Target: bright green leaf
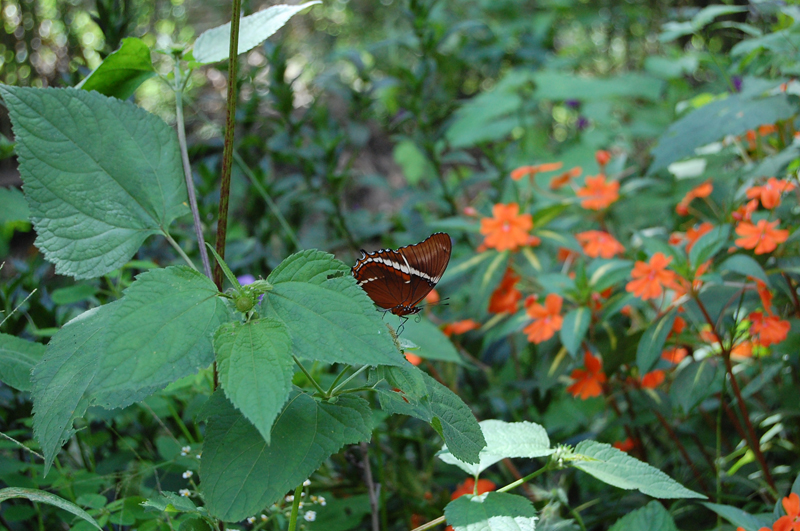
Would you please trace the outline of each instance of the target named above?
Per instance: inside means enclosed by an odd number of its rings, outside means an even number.
[[[671,331],[677,314],[677,310],[673,309],[668,312],[659,318],[648,327],[641,338],[637,348],[636,361],[639,371],[643,374],[650,371],[660,357],[667,337]]]
[[[408,183],[412,185],[416,185],[426,177],[433,175],[433,166],[422,151],[416,145],[412,140],[403,140],[396,145],[393,150],[393,157],[395,161],[402,169]]]
[[[715,227],[705,234],[700,237],[694,244],[689,253],[689,260],[691,265],[696,268],[711,258],[726,245],[730,232],[730,225],[725,224]]]
[[[43,503],[51,505],[68,512],[84,520],[97,529],[102,529],[93,518],[85,511],[75,504],[49,492],[43,491],[35,489],[10,487],[8,488],[0,489],[0,502],[10,499],[17,498],[24,498],[37,503]]]
[[[220,382],[228,398],[258,430],[264,439],[269,443],[272,424],[288,397],[292,380],[294,363],[291,356],[291,341],[282,323],[267,319],[258,319],[246,323],[238,322],[226,323],[218,329],[214,339],[214,348],[216,352]]]
[[[76,87],[89,91],[94,90],[106,96],[118,98],[122,100],[129,98],[144,81],[156,75],[151,58],[150,50],[144,42],[137,38],[130,37],[122,40],[120,48],[112,53],[91,73]]]
[[[652,501],[643,507],[633,511],[617,521],[608,531],[678,531],[673,518],[660,502]]]
[[[490,466],[506,458],[532,458],[548,456],[554,452],[550,447],[550,442],[547,433],[543,427],[537,424],[525,421],[512,423],[496,420],[486,420],[479,423],[487,445],[480,452],[478,464],[467,464],[453,455],[445,445],[437,455],[440,459],[446,463],[457,466],[474,477]]]
[[[524,497],[507,493],[489,492],[480,496],[464,495],[451,502],[445,507],[445,517],[448,524],[452,525],[455,531],[535,531],[536,511],[531,502]]]
[[[253,49],[285,25],[292,16],[310,6],[321,3],[317,0],[298,5],[275,5],[242,18],[239,23],[238,50],[238,55]],[[193,56],[196,62],[203,64],[212,63],[228,59],[231,33],[231,23],[225,24],[205,31],[195,41],[193,49]]]
[[[455,362],[460,364],[464,363],[457,351],[450,340],[439,328],[426,318],[423,318],[418,321],[414,320],[410,320],[406,322],[403,334],[405,338],[410,340],[419,347],[414,353],[425,359],[430,359]]]
[[[591,311],[586,307],[578,307],[567,313],[563,318],[562,326],[559,332],[559,336],[563,345],[573,357],[576,357],[579,351],[590,324],[591,318]]]
[[[746,277],[753,277],[760,280],[769,286],[769,280],[761,265],[754,259],[748,255],[742,254],[735,254],[724,261],[717,269],[720,272],[729,271],[740,274]]]
[[[270,445],[266,443],[255,428],[218,392],[212,398],[213,403],[206,408],[212,411],[207,424],[200,471],[202,481],[200,485],[209,513],[225,521],[237,521],[253,514],[281,498],[289,491],[309,477],[326,459],[346,445],[369,440],[372,428],[371,413],[368,403],[359,397],[341,396],[335,404],[318,401],[305,393],[298,393],[289,400],[272,428]]]
[[[747,6],[720,5],[709,5],[700,10],[692,19],[692,24],[697,30],[701,29],[720,16],[749,11]]]
[[[148,236],[165,232],[172,220],[188,212],[186,189],[175,132],[159,118],[134,105],[95,93],[72,89],[37,89],[2,85],[0,92],[8,109],[16,138],[20,172],[31,211],[31,218],[37,232],[37,245],[56,266],[57,273],[80,278],[90,278],[100,276],[124,265],[136,252]]]
[[[46,349],[45,345],[29,341],[6,334],[0,332],[0,381],[9,386],[21,391],[31,391],[31,370],[43,357]]]
[[[643,493],[656,498],[704,498],[706,497],[684,487],[656,468],[634,458],[608,444],[585,440],[576,445],[575,452],[578,457],[585,456],[590,460],[570,460],[573,466],[610,485],[629,490],[636,489]]]
[[[198,510],[194,503],[187,497],[171,492],[165,492],[158,493],[153,499],[148,499],[142,503],[143,507],[159,512],[176,513],[182,512],[191,513],[196,513]]]

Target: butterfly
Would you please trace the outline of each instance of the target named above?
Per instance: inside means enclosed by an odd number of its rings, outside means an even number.
[[[387,249],[371,252],[362,251],[362,257],[357,260],[351,271],[357,282],[377,306],[400,317],[419,313],[422,309],[417,306],[440,280],[449,262],[452,246],[450,237],[447,233],[438,232],[419,243],[402,247],[396,250]]]

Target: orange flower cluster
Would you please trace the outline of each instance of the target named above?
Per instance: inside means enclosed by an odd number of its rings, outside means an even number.
[[[708,222],[702,222],[699,226],[690,228],[687,232],[686,235],[687,244],[685,249],[688,254],[696,242],[698,240],[705,234],[711,231],[714,227],[714,225]]]
[[[692,200],[696,198],[704,198],[709,196],[713,190],[713,186],[710,180],[705,182],[689,191],[677,205],[675,211],[680,215],[688,215],[688,207]]]
[[[778,244],[782,243],[788,239],[789,231],[782,229],[776,229],[779,223],[779,219],[772,222],[763,219],[758,221],[756,225],[746,221],[740,222],[736,229],[736,234],[742,237],[735,240],[735,244],[740,247],[746,249],[754,249],[755,254],[764,254],[772,252],[776,249]]]
[[[647,389],[654,389],[660,385],[665,379],[665,374],[663,370],[655,370],[650,372],[649,372],[642,377],[640,383],[641,387]]]
[[[782,506],[787,514],[781,517],[773,524],[771,528],[765,527],[761,527],[758,531],[800,531],[800,496],[792,492],[789,496],[782,499]],[[741,527],[737,527],[737,531],[746,531]]]
[[[624,452],[628,452],[633,449],[636,445],[634,441],[629,437],[624,440],[625,441],[620,441],[614,442],[612,446]]]
[[[534,320],[522,330],[527,334],[530,342],[537,344],[544,342],[553,337],[556,332],[560,330],[564,319],[560,316],[563,300],[559,295],[552,293],[545,298],[545,304],[542,305],[534,301],[526,301],[526,313]]]
[[[624,252],[625,248],[613,236],[603,231],[591,230],[576,234],[576,238],[583,248],[585,254],[592,258],[600,258],[609,259]]]
[[[499,251],[508,250],[516,250],[519,246],[526,245],[529,239],[529,232],[533,227],[532,215],[528,214],[519,214],[519,206],[516,202],[508,204],[496,204],[493,208],[493,218],[482,218],[480,231],[485,237],[483,244],[489,248],[493,248]]]
[[[553,191],[559,189],[569,182],[574,178],[580,176],[582,172],[582,167],[575,167],[553,178],[550,182],[550,187]]]
[[[575,369],[571,374],[571,378],[576,381],[566,389],[575,397],[580,397],[583,401],[591,397],[596,397],[602,395],[602,386],[606,381],[606,376],[602,370],[602,363],[599,357],[595,357],[588,350],[584,354],[584,365],[586,369]]]
[[[512,179],[517,181],[528,175],[532,177],[541,172],[546,172],[555,171],[561,168],[563,164],[560,161],[555,163],[548,163],[537,165],[522,166],[512,171],[510,175]]]
[[[751,336],[756,337],[759,344],[765,346],[779,343],[786,339],[791,326],[788,321],[781,320],[778,316],[765,314],[762,312],[759,311],[751,313],[748,317],[751,323],[750,330]]]
[[[687,348],[675,346],[663,351],[661,355],[661,358],[671,363],[676,364],[680,363],[688,354]]]
[[[577,190],[575,194],[579,197],[585,198],[580,203],[583,208],[590,210],[601,210],[606,208],[619,199],[619,181],[613,181],[606,183],[606,177],[602,173],[594,177],[586,177],[584,187]]]
[[[795,184],[785,180],[780,180],[771,176],[763,186],[754,186],[747,190],[747,197],[750,199],[759,199],[764,209],[772,209],[779,206],[782,194],[792,190],[796,187]]]
[[[495,314],[506,313],[515,314],[519,308],[519,302],[522,298],[522,293],[515,287],[520,278],[511,268],[507,268],[502,280],[491,296],[488,311]]]
[[[676,277],[675,273],[666,269],[672,260],[672,257],[666,257],[663,253],[659,252],[653,255],[648,262],[637,261],[631,274],[632,279],[626,286],[627,291],[644,300],[656,298],[662,295],[664,288],[673,285]]]

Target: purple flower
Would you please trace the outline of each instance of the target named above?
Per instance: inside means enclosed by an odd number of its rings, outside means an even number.
[[[580,107],[581,103],[579,100],[571,99],[567,100],[565,100],[564,103],[567,107],[574,109],[576,109]]]
[[[738,76],[733,76],[731,79],[734,91],[735,93],[741,92],[743,80],[742,77]]]
[[[581,131],[588,127],[589,123],[589,120],[583,116],[579,116],[576,122],[576,126],[579,132],[580,131]]]
[[[243,286],[246,285],[251,284],[256,281],[256,279],[253,275],[247,274],[237,277],[237,281]]]

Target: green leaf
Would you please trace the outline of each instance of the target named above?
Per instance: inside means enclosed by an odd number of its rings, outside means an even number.
[[[425,317],[418,321],[414,320],[409,320],[405,325],[403,336],[414,343],[419,347],[414,353],[425,359],[429,359],[447,361],[464,364],[462,359],[448,337],[435,325]]]
[[[95,285],[82,283],[54,290],[51,294],[51,298],[54,303],[60,305],[72,304],[86,300],[94,296],[98,289]]]
[[[589,284],[593,292],[601,292],[608,288],[616,285],[629,278],[633,265],[633,261],[629,260],[610,259],[612,260],[597,259],[592,262],[587,271],[590,276],[589,280]]]
[[[573,466],[610,485],[629,490],[634,489],[656,498],[704,498],[706,497],[684,487],[659,470],[645,463],[634,458],[610,445],[589,440],[584,440],[578,444],[574,451],[578,458],[582,456],[590,460],[570,460]]]
[[[393,152],[393,159],[401,168],[405,177],[409,184],[416,185],[425,178],[435,175],[432,164],[412,140],[404,140],[395,145]]]
[[[562,326],[559,335],[562,343],[573,357],[577,356],[584,338],[589,328],[591,317],[591,311],[585,307],[579,307],[572,310],[564,316]]]
[[[559,101],[570,100],[592,101],[605,100],[612,98],[639,98],[657,102],[661,97],[664,82],[647,74],[639,73],[630,73],[617,75],[607,78],[595,78],[575,75],[558,71],[546,70],[540,70],[531,76],[536,84],[535,98]]]
[[[233,273],[227,264],[221,256],[217,252],[213,245],[205,241],[205,245],[212,254],[226,277],[232,285],[237,292],[242,293],[243,289],[237,277]]]
[[[43,491],[35,489],[11,487],[9,488],[0,489],[0,502],[15,498],[24,498],[37,503],[43,503],[51,505],[68,512],[82,519],[99,530],[102,529],[93,518],[85,511],[75,504],[49,492]]]
[[[169,267],[140,274],[121,300],[86,312],[63,327],[48,344],[45,359],[35,367],[33,373],[34,431],[44,451],[46,473],[59,448],[74,432],[72,422],[82,415],[89,405],[99,405],[108,409],[123,407],[140,400],[171,383],[210,365],[213,360],[212,333],[229,318],[229,314],[213,283],[200,273],[186,267]]]
[[[120,48],[112,53],[91,73],[76,87],[88,91],[94,90],[106,96],[118,98],[122,100],[129,98],[144,81],[156,75],[151,58],[150,50],[144,42],[137,38],[130,37],[122,40]]]
[[[719,16],[748,11],[748,6],[716,5],[709,5],[700,10],[692,19],[692,24],[697,30],[701,29],[710,23]]]
[[[227,397],[257,429],[265,441],[269,443],[272,424],[286,401],[291,387],[294,363],[291,356],[291,341],[282,323],[267,319],[258,319],[246,323],[234,322],[223,324],[215,334],[214,347],[217,357],[219,379]]]
[[[760,97],[761,92],[776,86],[778,81],[768,83],[750,78],[745,81],[745,88],[750,84],[757,85],[762,91],[745,91],[707,104],[691,112],[674,122],[659,139],[658,144],[652,151],[654,159],[648,171],[648,175],[654,173],[677,161],[695,154],[695,149],[720,139],[728,135],[740,135],[765,123],[772,123],[796,113],[796,107],[786,94]]]
[[[0,225],[14,221],[28,221],[30,217],[30,211],[23,194],[18,188],[8,188],[0,187],[0,205],[4,205],[0,212]]]
[[[707,358],[700,361],[696,361],[681,369],[678,373],[670,389],[670,395],[673,400],[682,407],[685,413],[689,413],[694,407],[711,394],[720,391],[721,387],[723,374],[720,370],[720,366],[711,359]]]
[[[20,172],[31,211],[31,218],[37,232],[37,245],[56,266],[57,273],[78,278],[98,277],[124,265],[136,252],[148,236],[164,232],[174,219],[188,212],[186,190],[175,132],[159,118],[134,105],[95,93],[72,89],[38,89],[0,85],[0,92],[8,109],[16,138]]]
[[[29,341],[6,334],[0,332],[0,379],[3,383],[20,391],[31,391],[31,371],[34,366],[41,361],[46,349],[45,345]]]
[[[419,402],[406,402],[401,394],[386,388],[378,388],[381,408],[389,414],[402,414],[412,416],[431,424],[445,441],[450,452],[457,458],[467,463],[478,463],[480,450],[487,445],[481,429],[470,409],[457,395],[428,375],[420,371],[427,387],[427,397]]]
[[[702,505],[720,516],[735,526],[743,527],[747,531],[758,531],[761,527],[766,527],[771,529],[776,519],[772,514],[753,515],[735,507],[706,502],[701,502]]]
[[[689,261],[693,268],[696,268],[711,258],[725,246],[728,240],[730,233],[730,225],[725,224],[715,227],[698,239],[692,247],[689,253]]]
[[[608,531],[678,531],[678,530],[672,517],[662,504],[656,501],[652,501],[643,507],[633,511],[617,521]]]
[[[464,495],[451,502],[445,507],[445,517],[448,524],[452,525],[455,531],[535,531],[536,511],[531,502],[524,497],[507,493],[489,492],[480,496]]]
[[[446,463],[457,466],[475,478],[484,470],[490,466],[506,458],[533,458],[551,455],[554,451],[550,446],[549,438],[545,429],[540,425],[526,421],[511,423],[498,420],[486,420],[479,423],[487,445],[480,452],[478,464],[468,464],[454,456],[445,445],[436,455]]]
[[[291,17],[309,6],[322,3],[316,0],[299,5],[275,5],[242,18],[239,23],[238,50],[237,56],[256,47],[286,24]],[[204,64],[227,60],[229,56],[229,52],[231,32],[231,23],[225,24],[205,31],[195,41],[193,49],[193,56],[196,62]]]
[[[165,491],[157,494],[154,498],[145,500],[142,504],[146,509],[160,512],[175,513],[183,512],[188,513],[195,513],[199,512],[194,503],[187,497],[171,492]]]
[[[761,265],[754,259],[748,255],[742,254],[735,254],[724,261],[717,269],[720,272],[728,271],[741,274],[746,277],[750,276],[758,279],[762,281],[768,286],[770,285],[769,280]]]
[[[667,337],[671,331],[677,314],[677,309],[672,309],[654,322],[647,328],[638,345],[636,356],[636,362],[640,372],[644,374],[650,371],[660,357]]]
[[[471,305],[483,315],[488,311],[489,302],[494,291],[500,283],[505,272],[509,257],[509,251],[498,252],[494,251],[489,251],[490,254],[495,255],[491,259],[483,263],[474,274],[471,291],[472,297]]]
[[[372,512],[368,493],[337,499],[325,492],[326,505],[315,508],[317,515],[315,521],[302,524],[310,531],[350,531],[357,528],[363,517]]]
[[[209,406],[213,412],[208,420],[200,469],[201,488],[209,513],[225,521],[239,521],[273,503],[306,479],[329,457],[345,445],[370,440],[372,427],[369,404],[363,399],[350,396],[341,396],[336,403],[320,402],[305,393],[298,393],[289,400],[272,428],[270,445],[266,443],[255,428],[245,419],[221,393],[217,392],[210,400],[215,402]]]
[[[372,302],[349,273],[350,268],[330,255],[321,251],[309,250],[292,255],[270,274],[267,280],[273,285],[273,290],[268,293],[264,300],[265,314],[284,323],[292,340],[294,354],[305,359],[334,363],[381,365],[401,365],[405,363],[405,359],[395,345]]]

